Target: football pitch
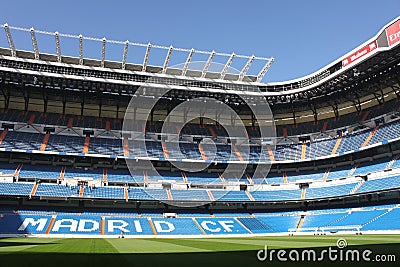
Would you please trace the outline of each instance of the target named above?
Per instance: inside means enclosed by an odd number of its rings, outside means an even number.
[[[118,266],[122,267],[129,266],[201,266],[205,267],[218,266],[322,266],[335,266],[339,264],[345,266],[378,266],[376,255],[385,256],[380,258],[379,265],[392,266],[397,266],[400,259],[399,251],[400,247],[400,235],[328,235],[326,236],[285,236],[263,237],[229,238],[218,238],[176,239],[164,238],[140,239],[61,238],[6,238],[0,239],[0,260],[1,266],[56,266]],[[361,253],[367,249],[373,251],[368,257],[370,261],[350,259],[344,257],[341,261],[339,251],[345,252],[350,249],[359,251],[361,258]],[[322,250],[326,250],[330,247],[336,250],[337,260],[329,260],[326,252],[322,262],[317,262]],[[306,257],[301,261],[301,255],[304,250],[311,251],[316,251],[316,261]],[[257,256],[261,258],[266,254],[271,257],[272,252],[273,258],[260,261]],[[337,243],[339,239],[346,245],[339,249]],[[282,253],[286,261],[279,260],[276,255]]]

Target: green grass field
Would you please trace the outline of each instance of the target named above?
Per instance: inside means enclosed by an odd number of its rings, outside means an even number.
[[[206,267],[215,266],[264,266],[268,265],[279,266],[321,266],[316,263],[304,262],[280,262],[275,259],[272,263],[267,261],[261,262],[256,257],[258,250],[263,249],[266,244],[269,250],[285,249],[288,253],[290,249],[308,249],[312,248],[319,251],[330,246],[337,249],[336,242],[339,238],[345,238],[348,245],[346,249],[372,250],[374,254],[394,254],[400,261],[400,235],[365,235],[359,236],[351,235],[345,236],[335,235],[333,236],[295,236],[273,237],[225,238],[190,239],[84,239],[26,238],[8,238],[0,239],[0,266],[122,266],[202,266]],[[357,263],[351,262],[329,262],[325,261],[324,266],[341,264],[347,266],[376,266],[377,262],[372,263],[362,262]],[[389,265],[396,265],[396,262],[387,262],[378,264]]]

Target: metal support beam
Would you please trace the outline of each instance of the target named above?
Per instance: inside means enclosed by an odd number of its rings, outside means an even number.
[[[196,51],[192,48],[189,53],[186,61],[183,68],[182,72],[182,76],[186,76],[186,73],[191,60],[194,52]]]
[[[43,113],[46,113],[47,112],[48,102],[48,97],[46,92],[44,90],[42,95],[43,99]]]
[[[10,94],[7,88],[7,91],[3,89],[5,88],[3,87],[2,91],[4,98],[4,108],[7,109],[9,108],[10,96]]]
[[[125,70],[127,58],[128,49],[129,45],[129,41],[127,41],[129,40],[125,41],[125,44],[123,54],[122,65],[122,69]]]
[[[146,71],[148,61],[149,55],[151,49],[151,45],[152,44],[148,43],[145,56],[144,59],[142,69],[142,71]]]
[[[246,64],[241,71],[239,75],[239,79],[237,80],[242,81],[247,72],[255,58],[255,57],[253,54],[249,59]]]
[[[34,51],[34,55],[36,60],[39,60],[39,52],[38,48],[37,41],[35,33],[34,28],[31,28],[30,30],[32,43],[33,45]]]
[[[65,115],[66,113],[66,105],[67,99],[66,95],[65,88],[66,87],[62,86],[61,86],[60,90],[61,88],[62,102],[62,115]]]
[[[235,56],[235,53],[232,53],[225,65],[221,73],[220,72],[220,77],[218,78],[223,79],[224,79],[224,78],[232,63]]]
[[[393,92],[396,94],[397,99],[400,99],[400,87],[395,85],[392,85],[391,87]]]
[[[99,105],[98,103],[99,108],[98,113],[98,118],[101,118],[102,116],[102,109],[103,105],[102,100],[101,93],[99,93],[98,96],[100,100]]]
[[[379,104],[380,105],[382,105],[384,102],[384,96],[382,91],[377,93],[375,91],[373,94],[375,98]]]
[[[26,112],[28,111],[30,96],[28,91],[24,91],[23,93],[24,101],[24,111]]]
[[[340,118],[339,117],[339,113],[338,106],[336,102],[336,101],[333,103],[328,103],[332,108],[333,111],[336,119]]]
[[[259,73],[257,76],[257,82],[260,82],[267,72],[271,66],[274,61],[274,58],[271,58],[266,64],[263,68]]]
[[[82,90],[81,93],[81,109],[80,116],[83,117],[85,104],[85,90]]]
[[[59,34],[58,32],[55,32],[56,49],[57,56],[57,60],[60,64],[62,62],[61,51],[60,43]]]
[[[385,97],[383,91],[383,85],[381,84],[379,84],[380,93],[381,93],[382,104],[386,103],[385,102]]]
[[[204,78],[205,78],[206,74],[207,73],[210,66],[212,62],[212,60],[216,52],[213,50],[210,55],[202,71],[202,73],[201,77]]]
[[[317,109],[314,103],[310,103],[310,101],[308,101],[310,104],[310,108],[312,111],[314,119],[314,122],[317,123],[318,121],[318,114]]]
[[[231,113],[230,120],[232,126],[235,126],[235,121],[236,123],[235,118],[236,118],[235,114]]]
[[[251,112],[251,123],[252,127],[255,127],[255,124],[257,120],[256,121],[256,117],[253,112],[252,114]]]
[[[102,41],[102,45],[101,60],[101,67],[105,68],[104,67],[105,61],[106,45],[106,38],[103,38]]]
[[[11,52],[12,57],[16,57],[16,50],[12,37],[8,24],[4,24],[4,28],[7,36],[7,38]]]
[[[173,46],[170,46],[167,53],[164,63],[162,71],[162,73],[166,73],[167,67],[168,69],[168,64],[170,60],[171,55],[173,50]]]
[[[116,110],[116,118],[118,121],[119,117],[119,111],[120,107],[117,103]],[[134,120],[136,120],[136,108],[138,107],[135,107],[134,110]]]
[[[360,98],[358,94],[356,92],[353,99],[353,104],[358,114],[360,114],[361,110],[362,110]]]
[[[294,107],[293,100],[290,100],[292,112],[293,124],[295,126],[297,125],[296,118],[296,113]]]
[[[79,64],[82,65],[83,65],[83,36],[81,35],[77,36],[79,37]]]

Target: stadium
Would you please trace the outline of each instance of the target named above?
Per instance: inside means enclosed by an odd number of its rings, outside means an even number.
[[[174,253],[187,253],[182,259],[193,259],[203,266],[207,261],[189,253],[211,251],[223,253],[210,257],[214,262],[231,257],[230,266],[257,256],[254,251],[264,248],[266,242],[280,248],[336,245],[336,240],[342,236],[361,246],[367,244],[396,243],[400,228],[400,23],[399,16],[385,26],[372,38],[318,71],[300,79],[269,83],[261,82],[275,60],[267,58],[111,40],[1,25],[8,47],[0,47],[0,203],[0,256],[22,265],[23,255],[35,258],[38,266],[56,260],[60,253],[75,255],[73,259],[64,258],[67,266],[78,260],[94,259],[92,253],[99,254],[92,264],[99,265],[118,262],[100,255],[111,253],[128,253],[123,262],[150,262],[153,253],[165,251],[168,255],[157,262],[161,266],[177,265]],[[62,44],[66,38],[76,41],[80,57],[64,56]],[[13,36],[22,34],[29,36],[33,50],[19,50],[15,48]],[[38,40],[44,36],[53,40],[57,54],[41,53]],[[84,46],[88,42],[95,42],[101,49],[98,58],[86,58]],[[114,45],[121,47],[121,61],[106,60],[107,49]],[[141,64],[129,62],[129,53],[136,49],[143,51]],[[160,66],[149,65],[148,60],[154,54],[162,58]],[[183,64],[171,65],[170,60],[177,53],[183,55]],[[237,70],[230,67],[235,60],[243,61],[243,67]],[[260,67],[254,76],[248,70],[255,61]],[[32,243],[44,245],[31,250]],[[40,257],[41,249],[50,253]]]

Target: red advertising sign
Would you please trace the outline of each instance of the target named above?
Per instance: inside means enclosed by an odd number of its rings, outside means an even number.
[[[374,41],[373,42],[360,49],[356,52],[351,55],[342,61],[342,66],[344,67],[354,62],[368,54],[377,48],[377,43],[378,42]]]
[[[394,45],[399,42],[400,42],[400,20],[397,21],[386,29],[386,32],[388,40],[389,47]]]

